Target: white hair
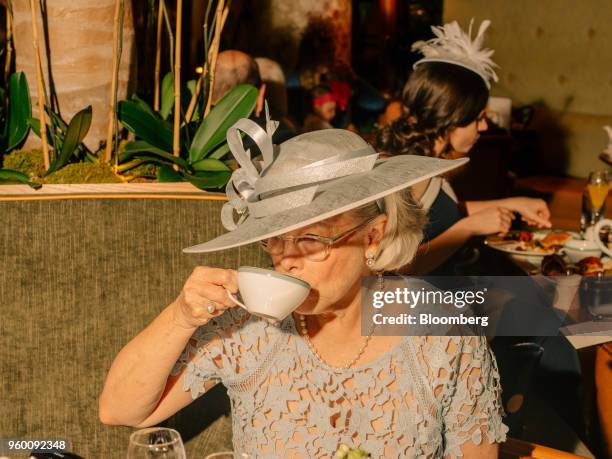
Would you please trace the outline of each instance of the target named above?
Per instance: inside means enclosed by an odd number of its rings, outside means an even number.
[[[382,240],[375,258],[375,262],[371,269],[375,272],[389,272],[396,271],[410,263],[413,259],[423,238],[423,231],[426,221],[426,214],[421,207],[414,199],[410,188],[388,195],[384,199],[384,210],[375,201],[349,212],[361,220],[371,219],[381,214],[386,214],[388,219],[385,228]]]

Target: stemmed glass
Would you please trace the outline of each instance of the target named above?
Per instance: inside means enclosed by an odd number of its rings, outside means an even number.
[[[596,224],[601,218],[605,210],[605,203],[610,185],[610,181],[609,174],[605,171],[596,171],[590,173],[587,185],[583,195],[581,225],[581,230],[584,231],[589,226]]]
[[[139,430],[131,434],[128,448],[127,459],[186,459],[186,455],[183,443],[179,433],[173,429],[156,427]]]

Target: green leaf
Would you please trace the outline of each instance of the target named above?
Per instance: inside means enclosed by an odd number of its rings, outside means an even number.
[[[28,85],[24,72],[19,72],[11,75],[9,81],[9,105],[8,124],[7,143],[6,150],[7,152],[18,146],[27,136],[29,129],[29,120],[32,116],[31,109],[31,104]]]
[[[64,122],[60,116],[48,107],[44,107],[47,113],[51,119],[53,123],[61,132],[65,134],[67,128],[67,124]]]
[[[209,157],[215,159],[220,159],[224,157],[230,150],[229,145],[227,142],[225,142],[222,144],[207,157]],[[244,138],[245,134],[244,132],[240,132],[241,139],[242,138]]]
[[[135,159],[133,160],[128,162],[124,162],[124,163],[117,166],[116,171],[118,173],[124,173],[129,170],[139,166],[146,163],[147,161],[148,160],[140,159]]]
[[[85,152],[85,157],[84,161],[88,163],[95,163],[99,162],[99,158],[90,152],[88,151]]]
[[[173,167],[165,164],[161,164],[159,168],[158,175],[158,182],[182,182],[186,180],[178,172],[173,169]]]
[[[208,189],[213,188],[218,189],[224,187],[228,182],[232,172],[216,171],[199,171],[194,175],[188,174],[184,174],[185,179],[190,182],[195,186],[202,189]]]
[[[172,111],[174,104],[174,89],[173,74],[169,72],[164,77],[162,81],[161,88],[161,99],[160,97],[161,106],[159,112],[160,115],[165,121],[168,117]]]
[[[190,99],[195,94],[197,83],[195,79],[193,79],[186,82],[186,87],[189,92]]]
[[[216,159],[220,159],[224,156],[230,151],[229,144],[226,142],[219,147],[208,156],[211,158]]]
[[[136,153],[145,152],[149,152],[169,154],[165,151],[153,146],[147,142],[143,140],[138,140],[136,141],[132,141],[125,144],[124,149],[122,153],[119,158],[119,162],[123,162],[123,161],[132,157]]]
[[[151,145],[145,141],[134,141],[127,144],[126,145],[123,152],[119,159],[120,163],[132,158],[144,158],[144,157],[164,160],[163,163],[167,163],[176,164],[184,170],[189,171],[191,166],[184,159],[175,156]]]
[[[181,105],[183,108],[182,116],[184,117],[186,111],[190,104],[196,89],[196,80],[190,80],[186,82],[183,90],[181,92]],[[197,102],[196,106],[192,115],[191,122],[198,121],[198,117]],[[200,95],[197,100],[201,99],[201,93]]]
[[[134,160],[139,160],[145,163],[153,163],[159,166],[165,165],[172,167],[176,164],[157,156],[150,154],[144,153],[140,153],[134,156]],[[126,164],[128,163],[123,163]]]
[[[40,124],[40,120],[36,118],[29,118],[28,123],[35,135],[41,138]],[[47,132],[47,138],[50,145],[55,148],[55,138],[48,125],[46,126]]]
[[[145,111],[149,113],[154,116],[157,116],[156,112],[143,100],[140,98],[135,94],[134,93],[131,97],[131,101],[133,102]]]
[[[166,152],[171,152],[173,149],[173,133],[171,127],[164,121],[159,118],[153,113],[144,108],[137,102],[124,100],[119,103],[118,117],[124,126],[125,126],[139,138],[160,149]]]
[[[69,123],[67,128],[62,147],[58,156],[53,162],[45,175],[47,175],[59,169],[65,165],[84,139],[91,126],[92,114],[92,106],[89,106],[75,114]]]
[[[257,100],[258,92],[254,86],[243,84],[235,87],[225,96],[224,96],[203,121],[195,135],[189,151],[190,162],[194,163],[204,158],[225,140],[227,130],[238,120],[249,116],[254,108]]]
[[[222,161],[215,159],[210,158],[206,158],[201,160],[196,163],[192,164],[192,168],[196,171],[231,171],[231,169],[226,166]]]
[[[9,169],[0,169],[0,181],[16,182],[20,182],[26,184],[35,189],[39,189],[42,185],[38,183],[31,182],[28,176],[18,171],[13,170]]]

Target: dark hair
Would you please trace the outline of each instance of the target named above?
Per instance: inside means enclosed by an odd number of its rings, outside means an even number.
[[[322,96],[331,92],[330,86],[322,84],[318,85],[311,89],[310,94],[311,97],[314,102],[315,97],[316,98]]]
[[[335,51],[336,35],[333,24],[330,19],[316,16],[311,16],[306,27],[303,32],[298,53],[299,58],[298,63],[298,71],[316,71],[320,65],[326,67],[330,70],[334,66],[335,56],[334,58]]]
[[[476,120],[480,112],[486,107],[489,91],[483,79],[476,73],[458,65],[439,62],[426,62],[417,66],[406,83],[402,98],[404,114],[398,119],[380,129],[376,135],[375,145],[377,149],[391,155],[406,154],[414,154],[426,156],[434,156],[434,143],[437,137],[443,137],[452,129],[465,126]]]

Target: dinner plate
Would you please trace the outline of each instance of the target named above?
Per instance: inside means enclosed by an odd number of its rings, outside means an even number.
[[[521,241],[511,241],[505,240],[501,237],[494,235],[486,237],[485,244],[494,249],[503,252],[514,255],[519,255],[533,257],[542,257],[560,252],[561,249],[556,251],[545,252],[526,250],[521,250]],[[559,232],[571,234],[573,239],[581,239],[580,234],[574,231],[556,230],[540,230],[532,232],[535,240],[541,240],[547,235],[552,232]]]

